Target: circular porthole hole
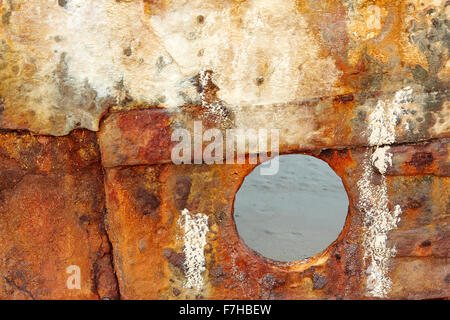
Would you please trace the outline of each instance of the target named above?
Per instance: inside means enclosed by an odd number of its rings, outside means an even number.
[[[237,230],[240,236],[249,248],[270,259],[286,262],[296,261],[307,258],[323,251],[338,237],[343,228],[347,214],[348,206],[348,197],[341,180],[325,161],[307,155],[284,155],[278,157],[279,169],[275,175],[261,175],[257,166],[245,179],[237,193],[234,204],[234,214]]]

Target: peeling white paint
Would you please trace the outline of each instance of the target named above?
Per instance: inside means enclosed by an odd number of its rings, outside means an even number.
[[[184,209],[181,213],[182,214],[181,225],[184,233],[183,236],[185,260],[184,266],[186,279],[183,285],[186,288],[193,289],[198,292],[202,290],[204,285],[204,279],[203,274],[206,270],[206,264],[204,252],[204,248],[207,243],[206,236],[209,230],[208,225],[208,216],[204,214],[199,213],[195,215],[191,215],[188,209]]]
[[[335,85],[341,73],[331,56],[323,57],[320,53],[320,46],[305,18],[296,8],[295,0],[249,0],[239,4],[238,11],[233,2],[224,1],[215,3],[203,0],[190,0],[173,3],[173,8],[160,15],[155,15],[150,18],[150,24],[164,46],[184,73],[194,75],[203,70],[212,70],[214,83],[220,88],[217,94],[220,99],[230,106],[257,105],[267,105],[292,101],[333,94],[339,89]],[[204,16],[204,22],[199,24],[196,19],[197,15]],[[261,84],[256,83],[259,78],[264,79]]]
[[[87,81],[96,90],[99,97],[117,96],[116,86],[121,80],[133,99],[153,103],[159,99],[167,106],[174,107],[182,105],[186,103],[180,92],[192,99],[196,99],[197,95],[193,84],[187,83],[192,74],[185,74],[173,60],[160,41],[149,26],[144,11],[143,2],[139,1],[127,2],[119,2],[108,0],[97,0],[93,2],[82,0],[71,0],[63,11],[64,15],[59,23],[55,23],[55,35],[59,35],[63,40],[55,45],[63,52],[67,52],[68,59],[69,73],[73,78],[81,82]],[[131,53],[128,58],[124,53],[124,48],[129,48]]]
[[[389,151],[390,145],[395,142],[395,132],[398,121],[402,116],[405,104],[412,102],[412,88],[407,87],[396,92],[393,101],[379,101],[373,111],[369,116],[369,145],[376,147],[373,152],[368,151],[363,163],[363,175],[357,184],[360,195],[358,205],[364,213],[364,226],[366,230],[363,235],[364,260],[368,265],[366,271],[366,283],[367,295],[375,297],[385,297],[390,291],[392,284],[389,274],[389,260],[395,256],[396,250],[387,246],[387,238],[390,231],[396,228],[400,219],[401,209],[399,205],[395,205],[394,210],[389,210],[389,202],[385,172],[392,164],[392,155]],[[377,174],[374,169],[375,166],[381,174],[380,182],[376,185],[372,182]]]
[[[58,128],[58,134],[64,134],[77,126],[98,131],[98,119],[107,105],[96,105],[94,110],[80,110],[62,101],[55,71],[63,55],[74,96],[82,96],[88,87],[94,91],[96,101],[120,102],[125,95],[138,104],[159,105],[174,109],[181,106],[201,103],[194,78],[204,70],[211,70],[214,83],[218,86],[217,98],[232,110],[239,107],[292,102],[324,96],[331,96],[340,92],[337,82],[341,73],[332,56],[322,56],[320,43],[308,25],[306,17],[297,10],[293,0],[250,0],[237,4],[233,2],[196,0],[171,2],[166,9],[149,14],[145,12],[143,1],[86,0],[70,0],[63,9],[56,0],[36,0],[22,3],[11,15],[8,27],[0,29],[0,38],[12,43],[14,58],[5,62],[25,64],[31,61],[36,71],[32,79],[20,76],[17,80],[25,82],[27,91],[13,107],[32,111],[40,126],[52,126],[51,119],[57,117],[68,125],[65,129]],[[223,112],[221,103],[210,103],[211,112]]]

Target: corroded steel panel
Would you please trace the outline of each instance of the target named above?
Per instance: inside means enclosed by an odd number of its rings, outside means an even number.
[[[450,5],[446,0],[338,0],[226,0],[159,1],[135,0],[0,0],[0,299],[198,298],[293,299],[449,298],[450,294],[449,159],[449,27]],[[233,217],[233,200],[243,180],[258,164],[173,164],[172,153],[177,144],[172,137],[181,128],[192,138],[188,144],[202,155],[209,142],[195,139],[207,129],[217,129],[227,143],[226,130],[279,129],[279,154],[306,153],[326,161],[342,179],[350,200],[346,224],[338,239],[320,254],[305,260],[285,264],[269,260],[247,248],[237,233]],[[66,269],[74,264],[81,269],[81,289],[68,289]],[[255,153],[275,151],[269,142],[261,151],[248,143],[240,154],[249,157]]]
[[[118,298],[118,293],[110,254],[111,249],[103,224],[103,217],[105,209],[102,168],[99,161],[99,153],[94,133],[79,130],[67,137],[59,138],[44,136],[35,136],[25,133],[0,132],[0,141],[0,299],[83,299]],[[69,276],[65,270],[72,265],[79,266],[81,273],[81,290],[68,290],[66,282]]]
[[[385,194],[376,194],[390,199],[387,207],[397,204],[402,212],[393,230],[383,229],[373,235],[375,239],[365,237],[373,221],[367,221],[365,207],[361,205],[361,191],[359,181],[369,178],[369,192],[375,192],[370,185],[381,186],[383,177],[375,171],[365,178],[365,168],[357,163],[365,163],[367,148],[349,150],[320,152],[317,156],[329,163],[342,179],[350,200],[348,216],[343,230],[338,239],[322,253],[303,261],[284,263],[268,260],[249,249],[238,236],[233,219],[233,203],[235,195],[244,177],[253,169],[253,165],[170,165],[138,166],[107,169],[106,184],[106,198],[108,209],[107,224],[113,247],[122,298],[148,298],[269,299],[358,299],[370,297],[371,290],[385,290],[390,298],[417,299],[447,297],[450,293],[448,284],[449,212],[449,176],[420,175],[408,176],[398,175],[385,177]],[[205,249],[206,270],[202,276],[203,285],[198,291],[184,288],[189,264],[186,260],[183,211],[184,207],[195,213],[205,213],[208,218],[208,230]],[[377,249],[376,237],[387,237],[386,246],[396,248],[396,255],[392,258],[387,251],[377,258],[389,260],[389,271],[376,275],[384,278],[373,281],[384,281],[380,288],[367,288],[367,278],[371,276],[366,259]],[[395,159],[427,145],[412,145],[393,153]],[[377,214],[387,219],[391,214],[391,208],[379,208]],[[439,160],[448,167],[448,153]],[[407,159],[398,166],[411,164]]]

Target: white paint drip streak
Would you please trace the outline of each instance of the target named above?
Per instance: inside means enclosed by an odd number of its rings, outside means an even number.
[[[402,115],[405,104],[412,101],[412,88],[408,87],[396,92],[393,102],[379,101],[369,117],[369,144],[376,147],[375,151],[367,152],[363,165],[363,176],[357,183],[360,194],[358,205],[365,214],[363,223],[366,231],[363,235],[364,261],[368,265],[366,271],[367,275],[366,282],[367,295],[375,297],[385,297],[390,291],[392,284],[388,274],[389,270],[389,260],[395,256],[396,249],[387,247],[387,238],[390,231],[396,228],[400,219],[401,209],[399,205],[395,205],[394,211],[389,210],[389,202],[386,179],[384,175],[386,171],[392,164],[392,155],[389,151],[390,145],[395,142],[395,130],[397,121]],[[374,167],[382,174],[380,185],[373,185],[372,180],[375,174]]]

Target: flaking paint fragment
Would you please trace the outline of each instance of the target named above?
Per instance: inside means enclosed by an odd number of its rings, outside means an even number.
[[[377,147],[373,152],[371,156],[371,161],[372,165],[376,167],[381,174],[385,174],[386,171],[388,167],[392,165],[392,155],[389,151],[390,147],[388,146],[380,146],[382,147]]]
[[[208,216],[204,214],[200,213],[193,215],[190,214],[188,209],[184,209],[181,213],[182,215],[181,222],[181,226],[184,232],[183,236],[185,260],[184,264],[186,280],[183,285],[186,288],[193,289],[198,292],[202,290],[204,285],[204,281],[203,274],[206,270],[206,262],[204,252],[204,248],[207,242],[206,240],[206,236],[209,230],[208,225]]]

